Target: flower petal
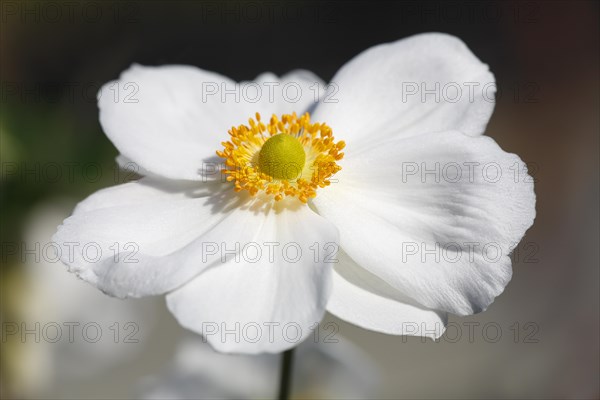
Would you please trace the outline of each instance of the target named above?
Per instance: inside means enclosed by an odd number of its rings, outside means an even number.
[[[172,179],[200,180],[213,179],[221,176],[214,168],[221,161],[214,153],[222,147],[220,143],[228,137],[227,131],[233,126],[244,123],[258,111],[268,117],[279,109],[302,112],[315,102],[314,96],[309,87],[314,84],[313,80],[322,85],[320,80],[307,71],[295,71],[280,78],[272,74],[262,74],[257,82],[245,82],[237,83],[221,75],[189,66],[173,65],[157,67],[134,66],[123,72],[119,80],[105,84],[99,94],[100,121],[105,132],[125,159],[135,162],[141,170]],[[299,90],[298,97],[295,90]]]
[[[243,205],[243,199],[228,186],[217,183],[199,185],[193,182],[169,182],[148,178],[142,180],[104,189],[92,195],[78,205],[72,216],[66,219],[52,239],[61,249],[61,260],[68,265],[70,270],[108,294],[119,297],[139,297],[164,293],[181,285],[209,266],[218,259],[218,255],[206,254],[204,243],[219,241],[225,236],[241,240],[251,238],[252,231],[241,229],[230,232],[231,226],[249,224],[254,218],[252,214],[238,209],[234,205]]]
[[[264,73],[258,76],[253,82],[257,84],[260,89],[261,96],[256,104],[255,108],[263,117],[268,118],[273,114],[290,114],[294,112],[300,115],[307,111],[311,111],[317,105],[319,100],[325,93],[325,83],[315,74],[307,70],[297,69],[279,77],[272,73]],[[251,100],[255,95],[253,89],[248,87],[246,95],[246,100]],[[252,82],[242,82],[241,85],[247,84],[252,84]],[[253,115],[248,115],[246,119],[251,116]]]
[[[472,137],[456,132],[441,132],[390,141],[372,149],[350,154],[338,176],[339,182],[321,191],[313,201],[319,213],[334,223],[340,230],[342,247],[359,265],[427,308],[464,315],[482,311],[501,293],[511,277],[511,263],[509,255],[531,225],[535,216],[535,198],[532,181],[523,162],[516,155],[503,152],[493,140],[487,137]]]
[[[397,335],[425,336],[436,340],[444,333],[447,322],[447,314],[426,309],[418,305],[415,301],[399,292],[379,278],[359,266],[345,253],[341,251],[338,254],[339,263],[335,265],[333,275],[333,290],[327,308],[329,312],[346,321],[363,328],[383,333]]]
[[[487,66],[477,59],[460,39],[446,34],[429,33],[417,35],[391,43],[375,46],[363,52],[351,60],[338,71],[330,83],[337,91],[325,96],[317,107],[313,120],[325,122],[348,143],[360,139],[376,140],[401,136],[409,136],[428,132],[457,129],[470,135],[478,135],[483,133],[494,108],[495,81]]]
[[[336,246],[338,234],[334,226],[304,205],[296,210],[276,206],[261,217],[263,222],[255,231],[255,237],[249,242],[240,244],[239,257],[231,257],[222,264],[212,267],[181,288],[167,295],[167,306],[183,326],[204,336],[217,351],[244,353],[279,352],[295,346],[308,336],[323,316],[329,295],[331,282],[331,261],[322,253],[325,246]],[[234,249],[234,242],[224,238],[227,249]],[[320,254],[314,250],[316,245],[321,249]]]

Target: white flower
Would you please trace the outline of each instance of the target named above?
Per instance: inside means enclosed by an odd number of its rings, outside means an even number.
[[[121,153],[120,162],[136,162],[146,178],[103,190],[82,201],[55,234],[55,242],[95,243],[101,250],[99,260],[92,262],[78,251],[66,262],[72,271],[111,296],[132,297],[166,294],[168,307],[182,325],[201,334],[219,351],[251,353],[283,351],[305,339],[326,310],[347,321],[378,332],[436,337],[442,334],[448,313],[467,315],[485,310],[503,290],[512,275],[509,254],[533,222],[535,197],[524,163],[515,155],[503,152],[493,140],[482,135],[493,109],[493,76],[459,39],[443,34],[424,34],[368,49],[346,64],[332,79],[338,91],[315,102],[314,92],[324,84],[308,71],[296,71],[279,78],[267,72],[243,87],[248,93],[235,93],[236,83],[218,74],[186,66],[143,67],[137,65],[124,72],[119,81],[108,83],[99,96],[100,120],[105,132]],[[109,89],[129,84],[137,86],[137,103],[116,102]],[[228,182],[224,182],[209,164],[226,158]],[[283,161],[295,166],[296,175],[276,166]],[[267,87],[258,98],[248,88]],[[464,89],[461,97],[448,90],[457,86]],[[447,93],[426,95],[437,87]],[[257,115],[248,125],[231,128]],[[274,133],[288,137],[268,141]],[[332,243],[342,246],[336,257]],[[114,245],[123,251],[113,258]],[[300,97],[288,89],[294,85]]]

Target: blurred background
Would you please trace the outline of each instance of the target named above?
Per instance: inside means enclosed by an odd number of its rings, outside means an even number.
[[[388,336],[363,330],[327,316],[339,326],[338,343],[304,343],[298,355],[293,392],[295,398],[405,398],[418,399],[599,398],[599,108],[599,3],[594,1],[467,1],[332,2],[126,1],[1,1],[1,114],[1,300],[2,338],[0,389],[2,398],[261,398],[276,394],[277,356],[243,357],[214,354],[200,338],[184,331],[167,311],[162,298],[121,301],[108,298],[69,275],[53,257],[49,237],[78,201],[95,191],[131,178],[114,164],[117,151],[101,131],[95,97],[99,87],[135,62],[147,65],[187,64],[218,72],[239,81],[252,79],[266,70],[279,74],[298,68],[310,69],[327,82],[348,59],[370,46],[430,30],[458,35],[495,75],[499,90],[496,108],[487,131],[506,151],[516,153],[527,162],[536,181],[537,219],[514,254],[514,276],[506,290],[485,313],[467,318],[452,318],[447,335],[438,341]]]

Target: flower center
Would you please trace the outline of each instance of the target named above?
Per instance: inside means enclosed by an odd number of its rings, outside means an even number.
[[[272,116],[268,124],[262,123],[260,114],[256,113],[256,119],[250,118],[247,124],[229,129],[230,141],[222,142],[224,149],[215,153],[225,159],[225,168],[222,172],[227,175],[227,180],[234,183],[234,190],[239,191],[246,190],[253,196],[261,192],[271,196],[278,202],[287,196],[298,198],[303,203],[316,196],[316,189],[326,187],[331,183],[330,178],[342,168],[336,163],[345,156],[341,150],[346,146],[343,141],[335,142],[330,127],[323,123],[310,123],[310,115],[306,113],[299,117],[295,113],[282,115],[280,120],[276,115]]]
[[[259,170],[276,179],[286,179],[290,180],[295,179],[301,174],[305,163],[306,155],[303,147],[300,141],[294,136],[283,134],[278,134],[268,139],[263,145],[259,153],[258,160]]]

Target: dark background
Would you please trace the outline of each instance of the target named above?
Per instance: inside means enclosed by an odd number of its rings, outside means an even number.
[[[368,352],[384,369],[379,396],[419,398],[538,398],[543,397],[598,398],[599,355],[598,330],[599,120],[599,2],[589,1],[506,1],[293,2],[109,1],[83,2],[1,1],[1,111],[0,115],[2,168],[1,215],[3,290],[3,317],[19,315],[21,293],[9,298],[8,282],[24,278],[23,259],[6,251],[5,243],[22,243],[26,234],[25,220],[35,208],[60,196],[78,200],[100,188],[120,182],[123,177],[115,173],[114,158],[118,153],[100,129],[95,94],[102,84],[115,78],[134,62],[147,65],[188,64],[223,74],[237,80],[249,80],[266,70],[279,74],[298,68],[310,69],[327,82],[347,60],[370,46],[422,32],[438,31],[457,35],[495,74],[499,90],[496,109],[486,132],[507,151],[516,153],[529,164],[536,181],[537,219],[520,246],[512,282],[487,313],[471,318],[475,321],[496,321],[507,330],[515,322],[533,322],[539,326],[538,343],[490,342],[429,344],[371,333],[340,322],[341,332]],[[10,363],[5,357],[2,390],[14,394]],[[59,177],[49,170],[48,163],[59,164]],[[107,388],[103,396],[121,395]],[[72,177],[66,165],[74,165]]]

